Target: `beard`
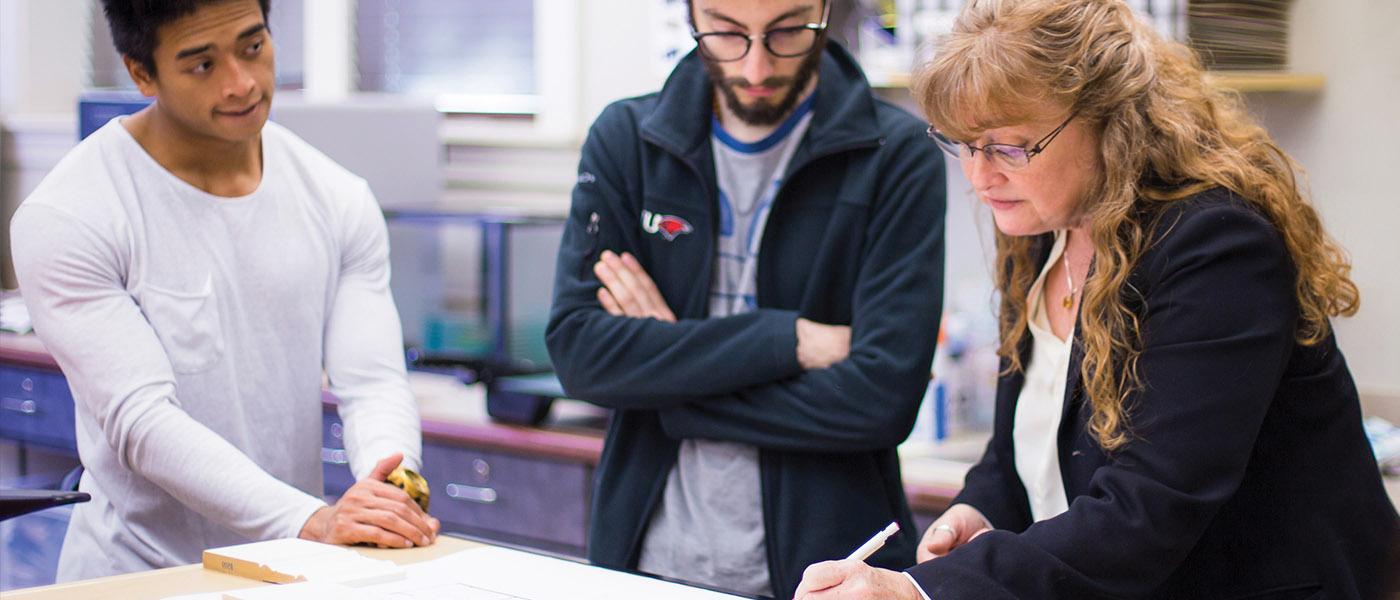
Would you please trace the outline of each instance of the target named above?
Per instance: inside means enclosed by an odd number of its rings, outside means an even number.
[[[784,119],[798,103],[800,95],[817,73],[825,43],[825,39],[817,41],[813,48],[803,59],[793,76],[768,78],[756,85],[773,89],[787,89],[776,103],[764,98],[757,98],[752,104],[746,105],[738,98],[736,87],[754,85],[742,77],[726,78],[719,63],[700,54],[706,73],[719,90],[727,107],[740,120],[750,125],[761,126],[775,125]],[[766,51],[765,47],[750,51]]]

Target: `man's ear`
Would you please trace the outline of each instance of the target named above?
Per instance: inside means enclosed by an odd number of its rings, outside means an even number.
[[[155,74],[149,70],[139,61],[128,56],[123,55],[122,60],[131,78],[142,95],[148,97],[155,97],[158,89],[158,83]]]

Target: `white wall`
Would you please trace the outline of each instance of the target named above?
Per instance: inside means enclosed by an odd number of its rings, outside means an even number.
[[[19,201],[31,190],[74,140],[76,128],[74,115],[76,98],[88,79],[88,39],[93,0],[0,0],[0,125],[4,130],[0,135],[0,287],[13,287],[14,279],[9,259],[9,219]]]
[[[1400,173],[1400,34],[1400,4],[1392,0],[1307,0],[1294,7],[1290,58],[1296,71],[1322,73],[1327,78],[1325,90],[1318,95],[1260,94],[1250,96],[1250,104],[1286,151],[1301,163],[1310,176],[1313,199],[1330,231],[1350,253],[1354,262],[1353,276],[1361,291],[1361,309],[1355,318],[1336,320],[1339,341],[1363,394],[1388,398],[1393,409],[1400,410],[1400,265],[1400,185],[1395,177]]]
[[[582,128],[580,139],[597,115],[612,101],[658,90],[664,82],[665,74],[657,73],[652,60],[652,46],[648,31],[660,17],[657,0],[583,0],[588,4],[581,12],[581,68],[584,74],[580,81]]]
[[[72,102],[88,79],[88,32],[93,12],[91,0],[58,0],[32,1],[0,0],[0,113],[73,112]],[[57,31],[68,35],[54,35]]]

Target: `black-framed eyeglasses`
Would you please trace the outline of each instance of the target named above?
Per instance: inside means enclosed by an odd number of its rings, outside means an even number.
[[[952,140],[941,133],[931,124],[926,133],[937,143],[944,152],[955,158],[964,160],[974,157],[980,150],[988,160],[994,162],[1004,169],[1012,171],[1023,169],[1029,164],[1031,158],[1043,152],[1048,145],[1058,134],[1062,132],[1077,115],[1076,110],[1061,124],[1029,148],[1017,145],[995,143],[978,146]]]
[[[761,40],[764,46],[770,54],[777,57],[788,58],[806,55],[814,48],[822,32],[827,29],[832,3],[828,0],[824,2],[822,17],[820,22],[794,26],[774,28],[758,34],[749,35],[738,32],[699,32],[692,29],[691,36],[696,42],[701,52],[709,59],[720,62],[729,62],[743,59],[748,54],[755,40]]]

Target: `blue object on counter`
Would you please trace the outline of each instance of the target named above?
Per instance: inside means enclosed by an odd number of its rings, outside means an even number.
[[[137,93],[126,91],[88,91],[80,96],[78,106],[78,116],[79,140],[84,139],[116,117],[137,112],[149,105],[153,100]]]
[[[1400,428],[1382,418],[1373,416],[1365,419],[1363,425],[1379,466],[1383,472],[1391,475],[1400,474]]]
[[[934,398],[934,438],[937,442],[948,438],[948,408],[946,392],[946,387],[941,381],[935,385]]]

